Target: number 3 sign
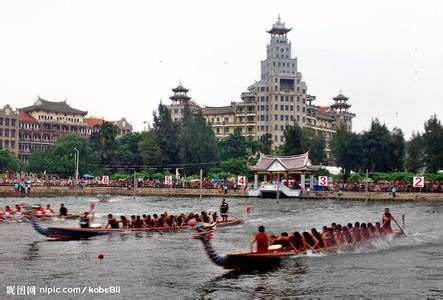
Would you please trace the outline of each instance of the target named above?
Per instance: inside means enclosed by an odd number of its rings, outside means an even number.
[[[327,186],[328,184],[328,180],[327,176],[319,176],[318,179],[318,185],[321,186]]]
[[[424,186],[424,177],[413,177],[413,187],[418,187],[423,188]]]

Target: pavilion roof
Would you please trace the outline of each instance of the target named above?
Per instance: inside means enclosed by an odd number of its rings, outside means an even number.
[[[297,155],[285,156],[280,156],[266,155],[260,152],[260,157],[256,165],[251,168],[251,170],[258,171],[316,171],[320,167],[312,165],[309,156],[309,151],[302,154]]]
[[[83,115],[83,116],[87,114],[87,111],[84,111],[73,108],[67,104],[66,100],[64,101],[58,102],[48,101],[38,97],[38,99],[33,105],[26,107],[20,109],[20,111],[29,112],[36,111],[34,110],[48,111],[62,113],[76,114]]]

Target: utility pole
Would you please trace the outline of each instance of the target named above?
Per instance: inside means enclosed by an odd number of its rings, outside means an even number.
[[[366,172],[365,185],[366,201],[368,201],[368,169],[366,169]]]
[[[79,174],[78,170],[79,166],[79,150],[76,148],[73,149],[76,151],[75,156],[75,187],[77,187],[78,183],[78,178]]]
[[[200,199],[202,199],[203,185],[203,181],[202,183],[203,177],[203,172],[201,168],[200,171]]]
[[[134,181],[133,186],[134,184],[133,191],[133,199],[135,199],[136,195],[136,172],[134,169]]]
[[[278,177],[277,175],[277,193],[276,197],[278,201],[280,198],[280,173],[277,173]]]

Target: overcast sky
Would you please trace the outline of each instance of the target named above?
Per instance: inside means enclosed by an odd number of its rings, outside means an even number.
[[[161,100],[168,104],[172,89],[181,79],[195,101],[201,105],[220,106],[239,100],[239,94],[260,77],[260,61],[266,58],[266,46],[270,37],[266,32],[276,20],[278,13],[291,30],[289,35],[299,68],[308,87],[308,93],[317,96],[317,105],[328,105],[340,89],[351,98],[352,110],[357,116],[354,120],[354,129],[358,131],[367,129],[372,118],[377,117],[391,128],[398,125],[409,136],[413,130],[422,130],[424,121],[434,113],[443,118],[443,2],[439,1],[230,1],[74,1],[36,1],[4,0],[0,3],[0,106],[8,103],[17,107],[29,106],[36,101],[37,95],[52,102],[67,99],[70,105],[79,109],[88,110],[89,114],[111,120],[127,117],[136,130],[142,130],[144,121],[152,122],[152,112]]]

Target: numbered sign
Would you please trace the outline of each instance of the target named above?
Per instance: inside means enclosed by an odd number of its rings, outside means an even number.
[[[246,176],[238,176],[238,180],[237,182],[239,186],[245,186],[246,184]]]
[[[172,185],[172,176],[165,176],[165,185]]]
[[[417,187],[422,188],[424,187],[424,177],[413,177],[413,187]]]
[[[328,180],[327,176],[319,176],[318,179],[318,185],[321,186],[327,186],[328,184]]]
[[[102,179],[102,183],[106,185],[110,184],[109,183],[109,176],[103,176]]]

